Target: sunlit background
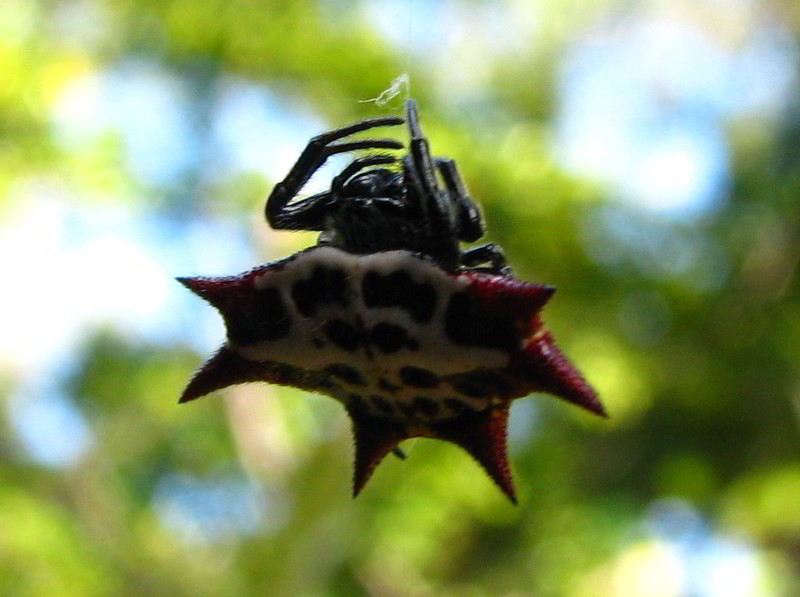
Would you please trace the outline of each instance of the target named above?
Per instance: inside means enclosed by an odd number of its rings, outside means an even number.
[[[261,1],[241,0],[0,0],[0,590],[2,595],[482,595],[694,597],[800,596],[800,300],[796,271],[800,253],[800,4],[795,0]],[[400,113],[403,94],[382,106],[370,101],[406,73],[435,153],[456,158],[473,194],[483,205],[491,239],[504,245],[518,276],[560,288],[544,315],[565,350],[598,389],[612,417],[603,422],[543,395],[518,400],[512,410],[509,446],[521,504],[513,508],[462,450],[430,439],[406,442],[407,460],[387,459],[357,501],[350,498],[351,434],[343,408],[329,398],[263,385],[241,386],[180,407],[176,400],[193,370],[221,343],[225,331],[216,313],[174,281],[174,276],[232,274],[310,245],[314,234],[270,232],[263,218],[264,199],[314,134],[361,118]],[[323,189],[348,159],[340,156],[310,181],[307,192]]]

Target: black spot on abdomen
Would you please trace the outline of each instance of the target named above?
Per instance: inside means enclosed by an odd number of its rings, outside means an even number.
[[[411,318],[418,323],[427,323],[432,319],[436,305],[436,292],[434,286],[428,283],[415,283],[407,272],[397,271],[386,275],[370,272],[365,275],[362,283],[363,299],[366,306],[370,308],[399,308],[408,312]]]
[[[413,399],[413,405],[416,411],[417,411],[428,417],[433,417],[439,412],[439,405],[433,400],[427,397],[422,396],[418,396]]]
[[[446,406],[456,415],[471,411],[473,410],[471,406],[464,401],[454,397],[446,397],[443,401]]]
[[[395,393],[402,388],[394,384],[383,378],[378,380],[378,386],[380,389],[390,393]]]
[[[333,303],[345,308],[348,304],[348,286],[346,273],[342,270],[337,268],[330,268],[319,265],[314,269],[310,278],[296,281],[292,286],[291,293],[292,298],[299,312],[306,317],[314,316],[319,306]]]
[[[342,380],[352,385],[357,385],[361,386],[366,385],[364,378],[358,370],[348,365],[337,363],[328,366],[325,370],[329,374]]]
[[[394,409],[390,401],[379,395],[370,395],[370,400],[377,409],[383,413],[389,415],[394,414]]]
[[[467,396],[474,398],[478,398],[501,397],[506,398],[511,396],[513,388],[503,375],[494,371],[487,370],[483,371],[477,371],[465,374],[454,375],[449,378],[450,385],[459,392]]]
[[[409,338],[404,328],[387,322],[376,324],[370,331],[370,343],[386,354],[397,352],[404,347],[411,346],[416,343]]]
[[[277,340],[287,335],[291,327],[291,320],[287,307],[279,290],[273,286],[260,290],[256,290],[240,299],[235,308],[226,309],[224,316],[229,339],[235,344],[248,345],[267,340]]]
[[[400,378],[406,385],[418,388],[431,388],[436,387],[439,383],[439,377],[434,373],[426,369],[413,366],[407,366],[400,369],[399,374]]]
[[[323,327],[323,331],[330,341],[338,347],[349,352],[354,352],[358,347],[360,343],[359,333],[353,326],[343,320],[335,319],[325,323]]]
[[[473,298],[467,292],[459,292],[451,295],[445,314],[444,325],[446,334],[453,342],[458,344],[490,349],[496,349],[511,352],[519,348],[521,340],[515,326],[514,322],[502,312],[495,314],[485,309],[480,309]]]

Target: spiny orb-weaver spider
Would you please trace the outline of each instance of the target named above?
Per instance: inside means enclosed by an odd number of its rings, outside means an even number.
[[[330,190],[292,201],[318,168],[332,155],[357,150],[400,150],[404,145],[392,139],[343,140],[353,134],[378,127],[402,125],[404,119],[392,116],[364,121],[313,137],[285,179],[275,186],[266,204],[266,217],[272,228],[320,231],[318,245],[236,276],[217,278],[179,278],[180,282],[218,309],[226,323],[227,341],[195,374],[179,400],[186,402],[231,385],[257,381],[292,386],[325,394],[343,403],[352,421],[355,444],[354,495],[359,493],[380,461],[402,441],[414,437],[432,437],[458,444],[474,457],[514,504],[517,500],[507,456],[507,422],[511,401],[535,391],[547,392],[605,417],[605,411],[594,390],[560,351],[538,315],[556,289],[515,279],[499,246],[490,244],[462,250],[459,243],[477,241],[485,232],[480,211],[469,195],[453,160],[431,156],[427,139],[423,136],[415,101],[405,102],[411,147],[401,160],[388,153],[358,157],[334,178]],[[401,161],[400,168],[386,168]]]

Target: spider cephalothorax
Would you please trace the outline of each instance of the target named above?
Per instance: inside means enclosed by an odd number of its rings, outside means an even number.
[[[414,101],[406,103],[412,144],[398,171],[380,167],[396,160],[387,154],[357,158],[334,179],[331,190],[293,203],[289,202],[330,154],[359,149],[400,149],[400,143],[385,139],[331,143],[348,135],[377,126],[401,124],[402,118],[386,118],[366,121],[314,138],[284,181],[276,185],[267,203],[267,218],[274,228],[321,230],[320,245],[237,276],[222,278],[183,278],[179,280],[219,310],[227,327],[227,342],[196,374],[181,396],[181,403],[234,384],[255,381],[289,385],[329,395],[344,404],[352,420],[356,445],[354,492],[358,494],[381,459],[404,439],[421,436],[447,440],[463,447],[477,460],[512,501],[516,500],[506,453],[507,418],[511,400],[538,390],[551,393],[600,415],[605,413],[593,390],[559,350],[538,316],[555,289],[528,283],[513,278],[500,249],[491,244],[462,252],[459,241],[474,241],[484,234],[480,213],[468,195],[452,160],[430,157],[427,141],[422,135]],[[445,186],[439,187],[434,162]]]
[[[389,117],[367,120],[320,135],[310,142],[286,178],[275,186],[266,204],[266,217],[274,229],[321,230],[320,244],[328,244],[358,255],[398,249],[421,253],[430,257],[446,270],[452,271],[461,266],[475,266],[488,263],[493,271],[509,273],[501,248],[491,244],[460,251],[459,241],[474,242],[483,236],[484,228],[478,208],[469,196],[453,160],[431,156],[427,140],[422,133],[415,101],[409,100],[406,106],[406,117],[410,134],[410,151],[402,159],[402,168],[398,170],[376,167],[399,162],[393,155],[383,154],[357,158],[332,180],[332,189],[289,204],[313,174],[331,155],[362,149],[401,149],[404,145],[392,139],[372,139],[338,142],[349,135],[377,127],[403,124],[403,118]],[[437,171],[444,183],[444,189],[437,182]]]

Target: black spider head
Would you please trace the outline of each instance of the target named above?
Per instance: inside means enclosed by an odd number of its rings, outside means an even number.
[[[415,100],[407,100],[405,117],[410,136],[408,152],[400,159],[386,152],[357,158],[334,178],[330,190],[290,203],[310,177],[331,155],[361,149],[403,149],[403,144],[391,139],[341,140],[352,134],[381,126],[394,126],[404,123],[402,118],[390,117],[367,120],[320,135],[312,139],[285,179],[275,187],[266,204],[267,219],[274,229],[321,230],[320,244],[328,244],[356,254],[364,254],[400,249],[425,254],[449,272],[463,266],[490,265],[484,269],[498,273],[508,273],[502,251],[492,244],[462,252],[460,242],[474,242],[484,235],[484,228],[479,208],[469,196],[454,161],[448,158],[431,156],[427,138],[423,135]]]

